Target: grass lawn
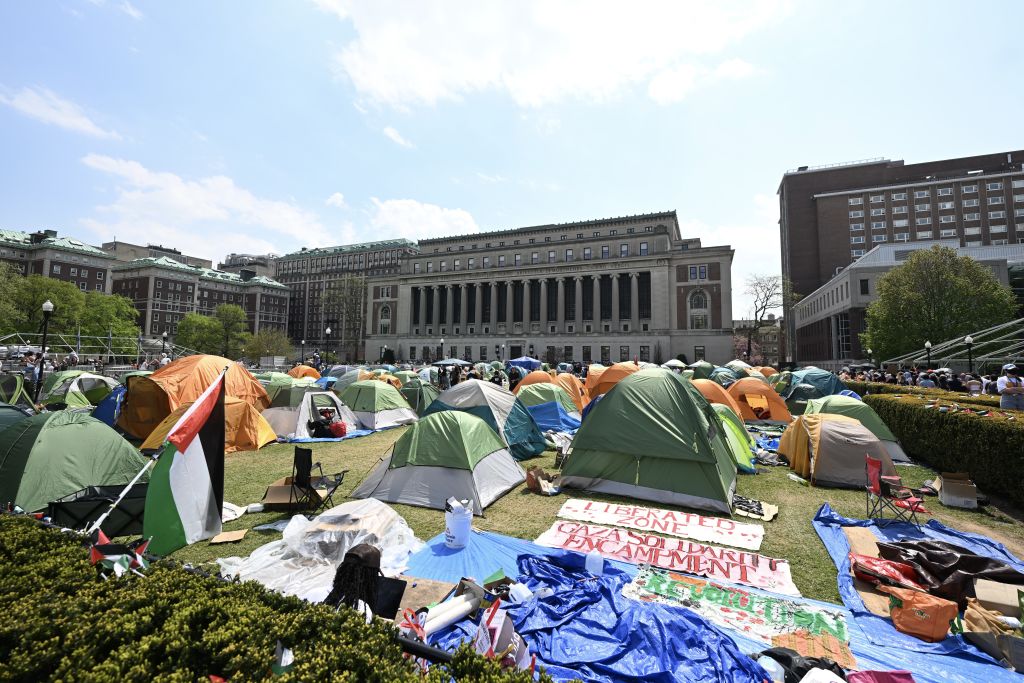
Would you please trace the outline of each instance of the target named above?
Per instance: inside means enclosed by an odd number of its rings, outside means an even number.
[[[841,514],[862,519],[866,511],[863,491],[805,487],[788,479],[788,468],[771,468],[765,475],[739,475],[737,490],[742,495],[779,505],[780,513],[775,521],[764,523],[765,537],[760,554],[789,560],[794,581],[804,596],[839,603],[835,569],[810,523],[821,503],[827,502]],[[551,526],[562,503],[569,497],[634,502],[573,489],[549,498],[528,492],[523,484],[488,508],[484,517],[474,519],[475,527],[531,540]],[[269,483],[291,473],[293,445],[276,444],[259,451],[229,454],[226,459],[225,500],[242,505],[260,501]],[[310,444],[314,451],[314,461],[320,461],[328,474],[348,468],[344,484],[335,495],[335,502],[341,504],[406,428],[402,427],[343,442]],[[936,519],[960,530],[984,534],[1007,545],[1016,556],[1024,558],[1024,526],[992,506],[974,512],[943,507],[933,496],[925,503]],[[240,543],[212,546],[203,541],[172,554],[175,559],[200,564],[228,555],[245,555],[266,542],[280,538],[280,534],[250,531]],[[419,538],[426,540],[444,530],[443,512],[395,504],[395,509],[405,518]],[[225,525],[225,531],[247,528],[291,516],[289,512],[247,514]],[[899,467],[906,484],[916,486],[936,475],[925,467]],[[554,451],[550,451],[524,464],[554,471]]]

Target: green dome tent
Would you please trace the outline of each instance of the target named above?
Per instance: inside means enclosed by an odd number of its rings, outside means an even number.
[[[403,386],[411,380],[419,378],[418,374],[412,371],[408,370],[399,370],[392,373],[394,377],[398,378],[402,382]]]
[[[574,438],[568,461],[563,470],[563,486],[708,510],[730,514],[736,483],[736,468],[717,415],[700,393],[689,381],[670,371],[662,369],[644,369],[625,378],[596,405]]]
[[[355,414],[361,425],[366,429],[377,430],[415,422],[418,418],[417,414],[394,386],[378,380],[362,380],[353,383],[336,392],[341,399]]]
[[[70,411],[60,411],[40,414],[20,421],[0,432],[0,500],[15,502],[28,512],[43,509],[49,502],[91,486],[127,484],[142,468],[148,460],[116,432],[105,424],[87,415]]]
[[[711,377],[711,373],[715,370],[715,366],[709,362],[701,360],[691,364],[687,368],[693,371],[693,379],[707,379]]]
[[[24,379],[21,374],[8,374],[6,375],[0,375],[0,401],[10,405],[17,405],[32,408],[34,403],[28,390],[25,386]]]
[[[114,379],[80,370],[68,370],[50,374],[45,378],[40,396],[40,403],[47,405],[62,404],[69,408],[92,408],[99,404],[119,383]]]
[[[742,420],[729,406],[715,403],[710,405],[716,413],[723,430],[723,435],[733,460],[740,471],[750,474],[757,472],[753,460],[755,455],[751,449],[753,438],[747,430]]]
[[[449,410],[427,416],[411,427],[396,441],[391,450],[352,494],[353,499],[373,497],[388,503],[401,503],[443,510],[448,497],[471,500],[474,514],[482,514],[483,510],[505,493],[525,481],[525,472],[508,451],[508,447],[482,419],[464,412]]]
[[[405,383],[399,391],[413,409],[416,411],[417,415],[422,416],[427,409],[440,393],[438,388],[431,384],[422,381],[417,377]]]
[[[33,415],[28,409],[4,403],[0,403],[0,431]]]
[[[535,406],[546,403],[558,403],[567,413],[574,414],[578,417],[580,412],[570,396],[560,385],[549,383],[539,383],[524,386],[517,395],[520,401],[527,407]]]
[[[862,401],[852,397],[839,395],[833,395],[814,399],[808,401],[804,414],[828,413],[842,415],[856,419],[883,443],[893,462],[909,462],[910,460],[898,442],[897,438],[875,411],[867,404]]]
[[[315,380],[308,377],[295,378],[285,373],[269,372],[257,377],[263,385],[271,402],[270,407],[296,407],[300,405],[305,394],[310,391],[319,391],[320,387],[315,384]]]

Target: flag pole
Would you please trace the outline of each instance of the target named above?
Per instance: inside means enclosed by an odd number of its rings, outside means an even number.
[[[144,466],[125,487],[117,498],[110,506],[93,524],[85,533],[89,535],[96,531],[106,519],[122,501],[128,493],[147,471],[159,458],[163,448],[161,448],[158,452],[154,453],[149,459]]]

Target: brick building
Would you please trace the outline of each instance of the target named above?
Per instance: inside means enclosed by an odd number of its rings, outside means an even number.
[[[251,254],[238,254],[232,253],[227,256],[224,261],[218,264],[217,270],[241,274],[241,270],[248,270],[260,275],[271,278],[275,277],[277,255],[272,253],[259,255]]]
[[[204,268],[213,268],[212,260],[201,257],[185,255],[177,249],[151,244],[143,246],[115,240],[115,241],[103,243],[100,247],[121,262],[128,262],[143,258],[155,258],[166,257],[186,265]]]
[[[385,346],[401,359],[436,359],[438,355],[483,360],[531,355],[550,361],[615,362],[636,358],[657,363],[684,353],[689,361],[704,357],[721,363],[731,358],[731,267],[734,251],[728,246],[702,247],[700,239],[681,237],[675,211],[511,229],[420,241],[419,253],[408,257],[397,274],[371,278],[368,293],[369,327],[366,352],[369,359],[382,357]]]
[[[1024,243],[1024,149],[1007,152],[912,164],[884,159],[794,170],[785,173],[778,189],[783,276],[791,282],[795,294],[806,297],[876,245],[952,239],[963,247]],[[792,354],[800,345],[795,320],[787,306],[788,354]]]
[[[74,238],[58,236],[57,230],[44,230],[31,233],[22,231],[0,230],[0,259],[13,265],[24,275],[40,275],[74,284],[82,291],[112,292],[111,269],[115,262],[113,257],[102,250]]]
[[[288,317],[288,288],[276,281],[249,271],[230,273],[187,265],[166,257],[146,257],[113,267],[113,293],[130,298],[139,314],[139,323],[144,335],[155,336],[166,332],[173,337],[177,332],[177,325],[187,313],[194,312],[211,316],[219,304],[234,304],[243,308],[247,314],[249,331],[254,333],[264,329],[285,329]]]

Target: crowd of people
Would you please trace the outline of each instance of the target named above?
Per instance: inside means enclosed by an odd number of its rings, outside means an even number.
[[[975,395],[985,394],[1000,396],[1000,405],[1002,409],[1024,410],[1024,389],[1018,368],[1013,362],[1003,365],[999,374],[981,374],[966,372],[955,372],[948,368],[930,369],[915,368],[892,370],[868,369],[855,372],[845,369],[839,373],[839,379],[885,383],[911,387],[932,388]]]

